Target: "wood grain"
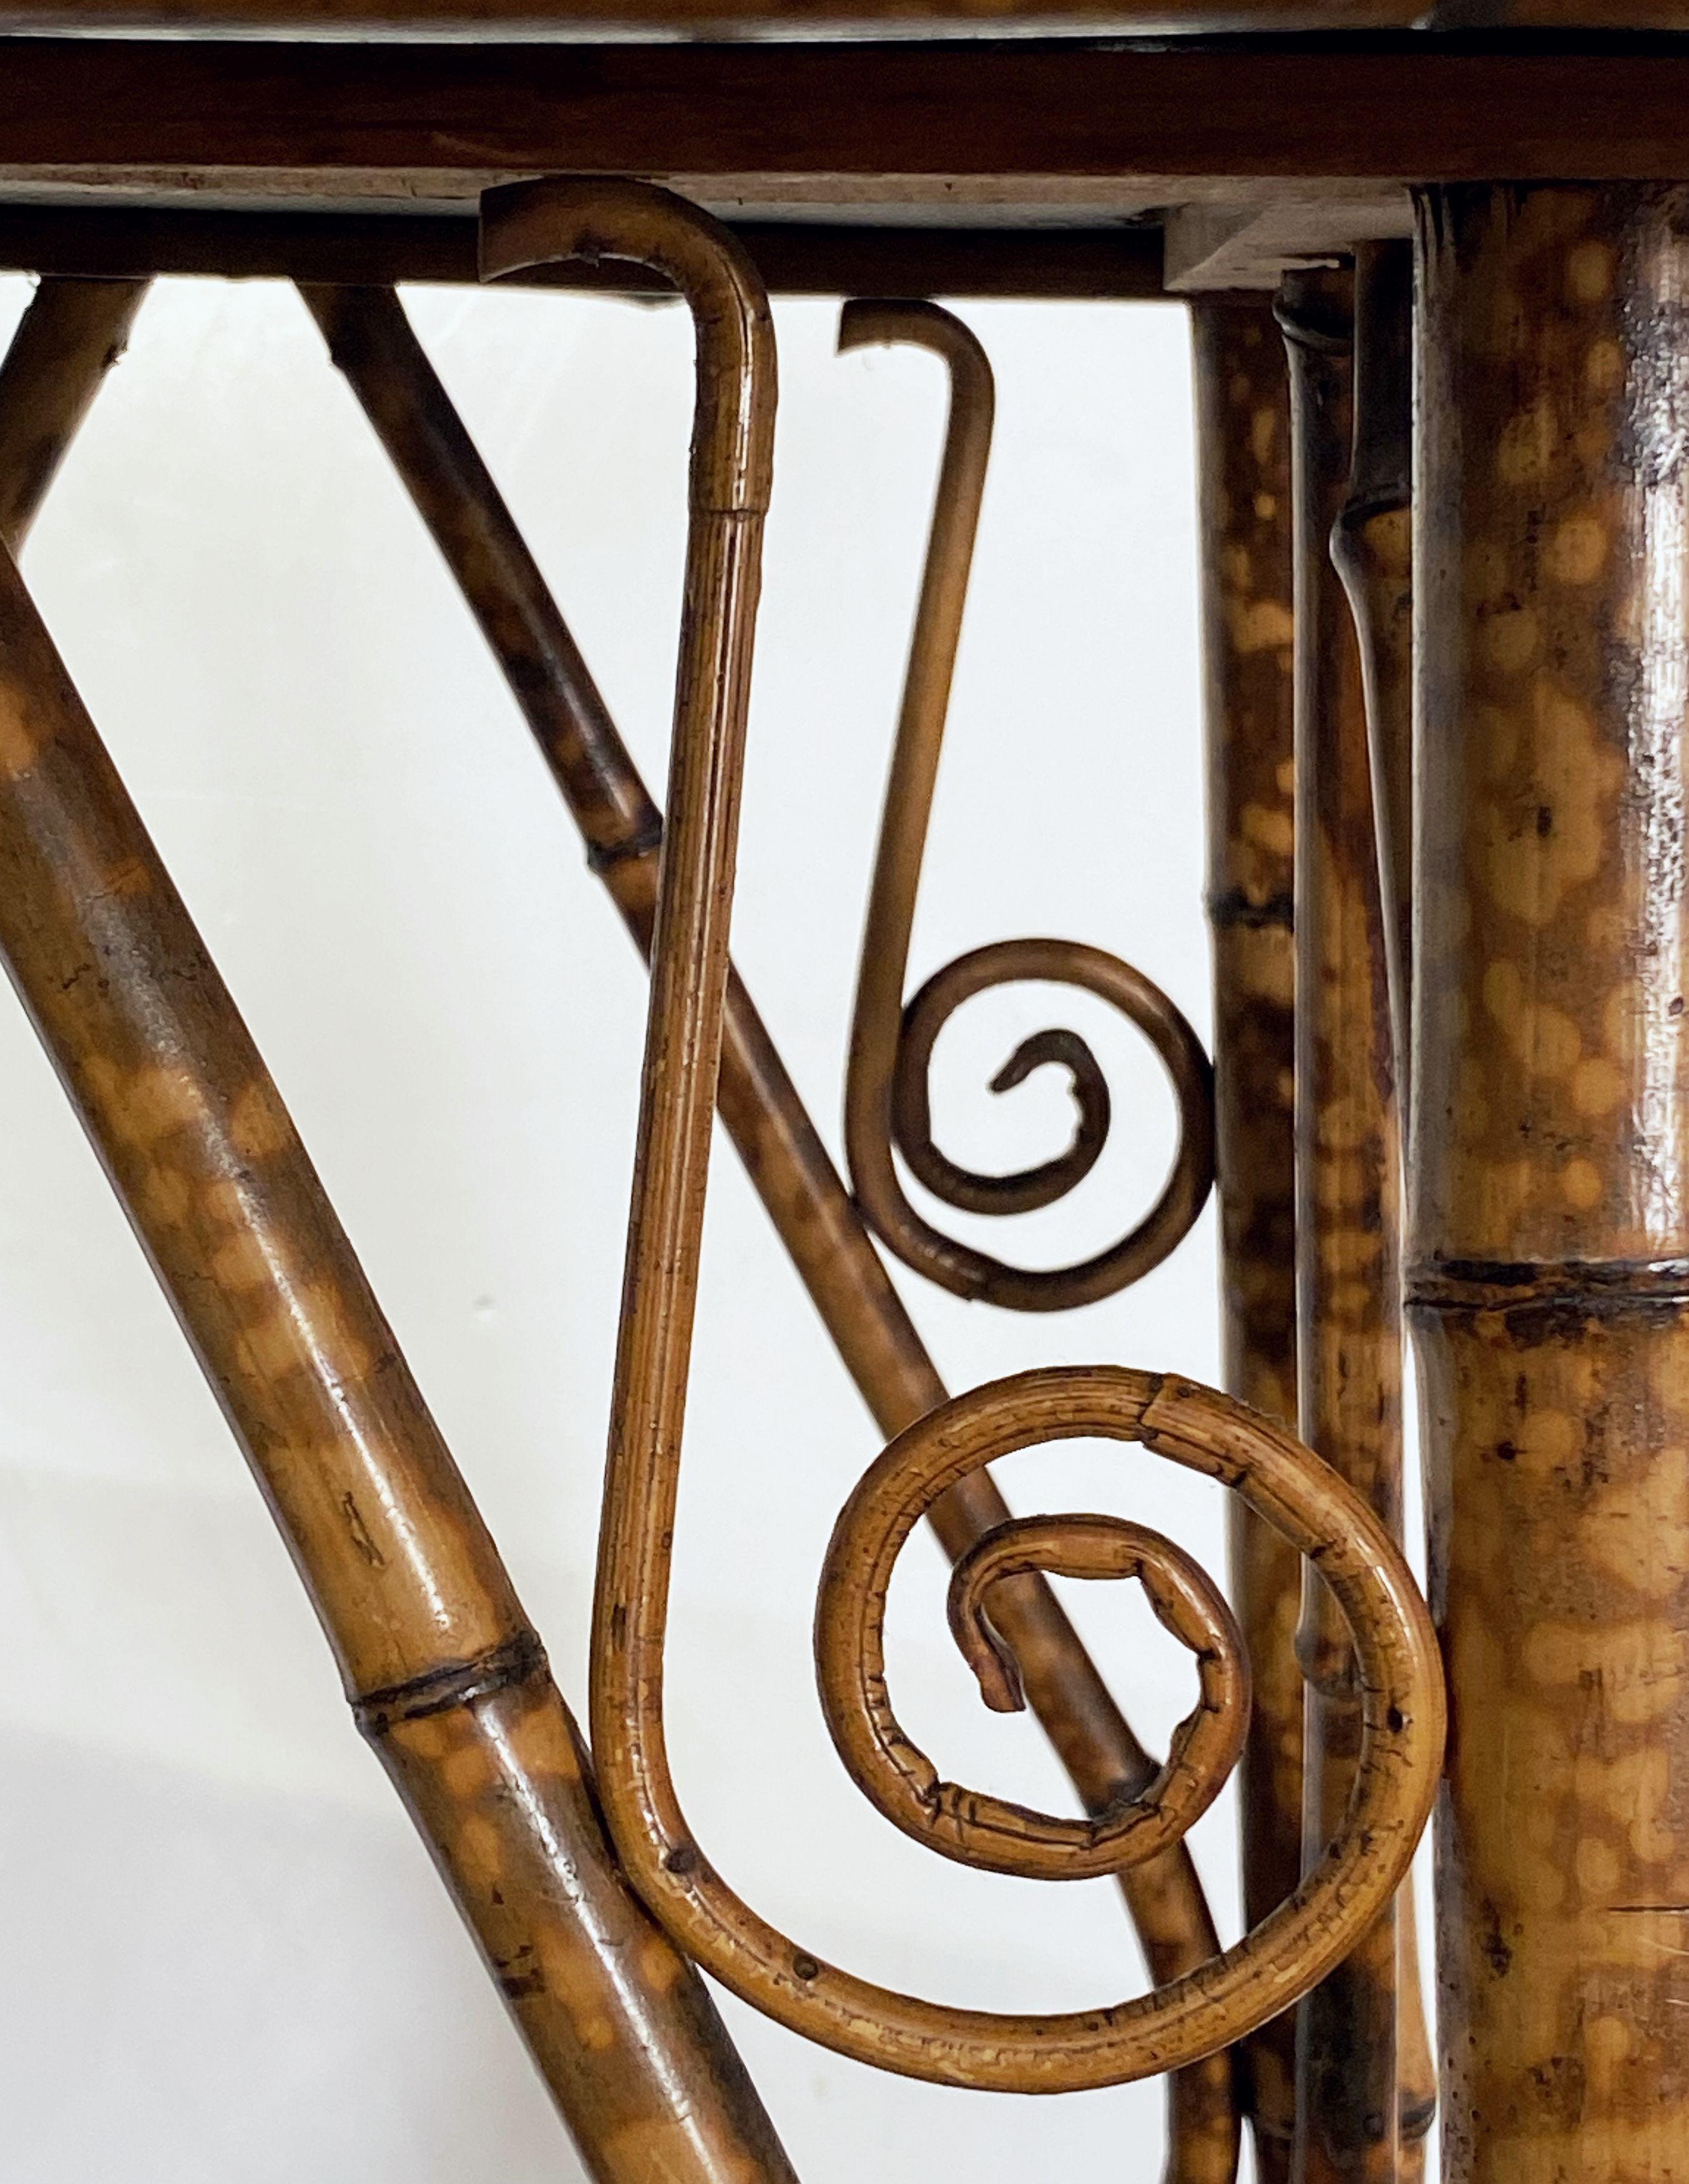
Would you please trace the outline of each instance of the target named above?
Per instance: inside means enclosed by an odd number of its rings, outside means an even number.
[[[1492,176],[1672,179],[1681,170],[1689,58],[1671,41],[1486,46],[1461,40],[1116,47],[983,41],[944,45],[400,45],[41,38],[11,42],[0,65],[0,171],[44,170],[68,187],[76,169],[114,182],[138,170],[156,191],[265,175],[298,194],[353,191],[372,172],[494,178],[553,171],[833,180],[841,200],[864,179],[1151,178],[1174,199],[1179,181],[1239,178],[1457,181]]]

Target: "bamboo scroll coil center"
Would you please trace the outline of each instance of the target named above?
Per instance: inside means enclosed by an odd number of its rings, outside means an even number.
[[[995,1712],[1020,1711],[1025,1705],[1013,1656],[990,1624],[989,1589],[1002,1579],[1038,1571],[1075,1579],[1137,1579],[1159,1623],[1196,1657],[1200,1692],[1198,1705],[1173,1730],[1167,1759],[1151,1783],[1134,1797],[1121,1791],[1105,1811],[1064,1832],[1063,1839],[1082,1853],[1106,1857],[1110,1872],[1143,1862],[1183,1837],[1218,1794],[1241,1752],[1250,1719],[1250,1678],[1241,1633],[1224,1597],[1198,1564],[1174,1543],[1149,1528],[1104,1514],[1070,1513],[1007,1521],[985,1535],[956,1563],[948,1592],[948,1618],[953,1637],[978,1678],[984,1703]],[[917,1782],[906,1751],[899,1758],[900,1771],[930,1812],[965,1798],[970,1820],[983,1821],[984,1801],[946,1784]],[[1051,1877],[1082,1877],[1079,1858]],[[1025,1826],[1024,1809],[1009,1807],[1016,1827]]]

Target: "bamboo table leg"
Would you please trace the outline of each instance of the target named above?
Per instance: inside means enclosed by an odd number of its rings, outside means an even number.
[[[1225,1387],[1255,1407],[1294,1427],[1296,1416],[1293,1096],[1292,562],[1289,400],[1284,343],[1265,302],[1196,305],[1194,310],[1208,779],[1209,905],[1215,974],[1214,1081]],[[1254,1705],[1240,1776],[1244,1915],[1251,1925],[1290,1893],[1301,1878],[1302,1685],[1294,1645],[1301,1587],[1301,1558],[1268,1527],[1235,1503],[1229,1505],[1230,1591],[1251,1659]],[[1288,2012],[1248,2042],[1240,2060],[1261,2184],[1286,2184],[1295,2120],[1294,2015]]]
[[[1674,187],[1491,187],[1425,192],[1419,202],[1418,755],[1418,978],[1409,1294],[1424,1378],[1431,1503],[1431,1601],[1442,1630],[1455,1727],[1438,1827],[1438,1925],[1447,2184],[1681,2184],[1689,2173],[1689,1013],[1686,1013],[1686,705],[1689,705],[1689,490],[1684,304],[1689,196]]]
[[[658,2175],[695,2184],[790,2184],[792,2173],[700,1980],[629,1894],[605,1839],[581,1743],[493,1546],[387,1327],[271,1081],[66,676],[8,554],[0,552],[0,947],[8,969],[256,1475],[330,1636],[354,1709],[426,1838],[599,2184],[648,2184]]]

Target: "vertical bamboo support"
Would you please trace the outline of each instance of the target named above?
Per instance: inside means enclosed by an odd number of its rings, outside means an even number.
[[[497,1554],[393,1339],[268,1075],[53,649],[9,557],[0,554],[0,953],[282,1529],[336,1654],[352,1706],[426,1838],[594,2176],[604,2184],[648,2184],[657,2176],[696,2184],[789,2184],[792,2174],[700,1980],[629,1894],[605,1841],[580,1742]]]
[[[1412,250],[1408,242],[1391,242],[1362,246],[1356,254],[1352,454],[1347,495],[1333,528],[1330,549],[1354,616],[1367,720],[1398,1099],[1406,1101],[1412,958],[1412,619],[1411,484],[1412,452]]]
[[[1446,2184],[1681,2184],[1689,2171],[1689,1509],[1683,1483],[1689,1399],[1689,1052],[1686,1046],[1686,703],[1689,701],[1689,406],[1684,347],[1689,195],[1676,187],[1497,187],[1430,191],[1420,196],[1415,563],[1419,704],[1416,1004],[1409,1288],[1427,1418],[1434,1608],[1442,1630],[1456,1725],[1438,1827],[1437,1889]]]
[[[1208,907],[1214,956],[1214,1074],[1224,1384],[1229,1392],[1294,1428],[1296,1418],[1292,654],[1293,620],[1289,396],[1284,343],[1265,303],[1196,304],[1194,312],[1208,788]],[[1230,1592],[1250,1656],[1254,1703],[1240,1778],[1244,1915],[1251,1925],[1290,1895],[1300,1880],[1303,1691],[1294,1644],[1302,1580],[1300,1558],[1280,1537],[1234,1499],[1229,1502]],[[1286,2184],[1295,2123],[1294,2014],[1286,2013],[1245,2045],[1240,2070],[1261,2184]]]
[[[1406,1142],[1412,966],[1412,560],[1411,548],[1413,253],[1405,241],[1362,245],[1355,262],[1352,452],[1346,497],[1332,531],[1330,549],[1353,616],[1364,699],[1390,1006],[1393,1080],[1400,1118],[1396,1144]],[[1435,2112],[1435,2076],[1425,2020],[1412,1894],[1404,1892],[1397,1903],[1397,2049],[1400,2176],[1409,2184],[1424,2174],[1424,2141]]]
[[[1399,1314],[1399,1163],[1385,934],[1363,690],[1354,628],[1328,548],[1346,494],[1352,425],[1352,285],[1346,276],[1313,273],[1287,281],[1279,307],[1290,358],[1296,572],[1296,1060],[1297,1359],[1301,1436],[1357,1487],[1398,1537],[1402,1521],[1401,1336]],[[1392,1907],[1346,1962],[1301,2004],[1296,2036],[1297,2121],[1293,2172],[1299,2184],[1394,2184],[1402,2170],[1398,2043],[1397,1912]],[[1309,1579],[1296,1645],[1307,1684],[1302,1845],[1310,1869],[1342,1818],[1352,1779],[1362,1701],[1349,1633],[1324,1585]]]
[[[498,489],[389,289],[307,287],[304,297],[482,627],[586,842],[589,864],[607,886],[642,953],[649,956],[663,822]],[[729,972],[718,1108],[752,1181],[839,1353],[882,1432],[892,1436],[945,1401],[947,1394],[743,983]],[[1036,1574],[1005,1579],[993,1589],[992,1617],[1013,1649],[1029,1702],[1089,1810],[1102,1810],[1127,1781],[1141,1787],[1155,1770],[1085,1653],[1046,1580]],[[1189,1852],[1181,1845],[1120,1877],[1152,1978],[1165,1983],[1208,1959],[1219,1945]],[[1226,2058],[1219,2055],[1178,2073],[1170,2082],[1170,2152],[1163,2184],[1229,2184],[1235,2171],[1238,2131]],[[934,1504],[931,1519],[946,1552],[957,1558],[1010,1513],[989,1475],[976,1473]]]
[[[146,280],[43,279],[22,316],[0,368],[0,546],[17,556],[74,436],[107,374],[123,353],[131,326],[149,284]]]

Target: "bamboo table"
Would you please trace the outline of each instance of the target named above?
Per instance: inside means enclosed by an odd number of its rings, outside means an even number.
[[[42,276],[0,374],[0,953],[244,1450],[322,1618],[360,1727],[432,1851],[583,2157],[605,2184],[761,2184],[792,2174],[698,1971],[846,2055],[942,2083],[1023,2092],[1169,2075],[1168,2184],[1226,2184],[1251,2124],[1257,2175],[1317,2184],[1413,2179],[1439,2103],[1445,2184],[1689,2184],[1689,47],[1670,0],[1544,0],[1426,17],[1397,0],[4,0],[0,70],[0,262]],[[164,273],[296,281],[511,685],[653,982],[602,1543],[590,1709],[591,1754],[262,1063],[59,662],[13,560],[148,282]],[[990,429],[989,359],[931,298],[1181,298],[1196,341],[1217,1034],[1212,1060],[1146,980],[1100,950],[1039,940],[977,950],[906,994],[907,948]],[[661,1687],[668,1573],[701,1213],[716,1109],[889,1443],[842,1513],[820,1582],[821,1697],[859,1786],[894,1823],[941,1853],[996,1872],[1118,1877],[1156,1985],[1061,2017],[945,2008],[874,1986],[775,1931],[722,1880],[692,1836],[667,1767]],[[848,1185],[833,1167],[727,955],[744,711],[772,458],[771,292],[851,295],[845,342],[914,342],[936,351],[951,383],[950,423],[879,850],[845,1091]],[[664,808],[633,765],[551,596],[393,294],[407,281],[521,280],[679,293],[699,343],[683,658]],[[1110,1251],[1051,1276],[958,1245],[921,1203],[1008,1214],[1051,1203],[1089,1173],[1110,1120],[1108,1090],[1089,1048],[1056,1030],[1029,1041],[1000,1083],[1054,1061],[1069,1071],[1080,1120],[1068,1151],[1014,1178],[959,1168],[933,1143],[925,1062],[940,1027],[973,994],[1008,979],[1057,979],[1102,995],[1151,1041],[1181,1115],[1180,1151],[1162,1199]],[[950,1401],[892,1285],[883,1252],[956,1292],[1010,1309],[1058,1310],[1121,1288],[1179,1243],[1218,1178],[1229,1395],[1106,1365],[1017,1378]],[[923,1516],[955,1561],[950,1622],[988,1704],[1037,1713],[1085,1817],[1040,1814],[943,1780],[892,1710],[881,1650],[884,1598],[896,1555]],[[1012,1518],[986,1468],[995,1457],[1084,1433],[1141,1444],[1223,1482],[1235,1500],[1230,1604],[1172,1543],[1119,1518]],[[1146,1754],[1079,1644],[1047,1574],[1133,1577],[1195,1658],[1198,1697],[1163,1760]],[[1249,1934],[1221,1951],[1182,1838],[1240,1763]],[[1401,1552],[1402,1312],[1414,1330],[1421,1383],[1430,1574],[1428,1607]],[[1435,1798],[1439,2063],[1425,2036],[1413,1918],[1400,1885]]]

